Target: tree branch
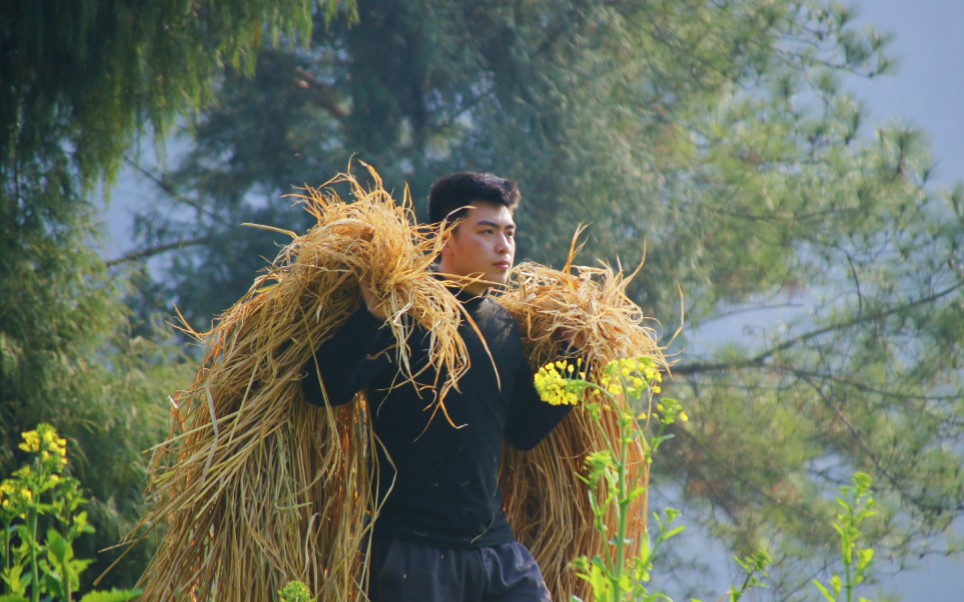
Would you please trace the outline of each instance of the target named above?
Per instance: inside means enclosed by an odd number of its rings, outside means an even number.
[[[125,156],[124,161],[131,167],[142,175],[150,180],[170,197],[210,217],[217,222],[225,223],[223,219],[217,213],[212,211],[200,200],[188,198],[180,193],[164,180],[152,173],[130,158]]]
[[[344,122],[349,116],[348,112],[339,105],[335,96],[332,92],[332,88],[322,83],[311,73],[301,67],[296,67],[294,70],[295,74],[294,81],[295,86],[307,92],[312,98],[315,104],[319,106],[325,110],[338,120]]]
[[[800,335],[761,352],[755,356],[746,359],[726,362],[701,362],[680,365],[673,368],[672,373],[679,375],[685,375],[709,372],[717,372],[763,366],[766,360],[781,352],[833,331],[849,328],[864,323],[888,317],[911,308],[932,303],[955,292],[964,287],[964,279],[942,290],[929,295],[889,309],[858,315],[852,319],[829,325]]]
[[[113,267],[120,264],[137,261],[165,253],[172,250],[203,245],[210,241],[210,236],[198,237],[200,238],[181,240],[162,244],[138,250],[132,251],[122,256],[105,262],[107,267]]]

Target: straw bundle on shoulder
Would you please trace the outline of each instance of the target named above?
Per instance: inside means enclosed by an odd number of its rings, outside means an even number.
[[[369,489],[372,436],[364,402],[316,408],[305,403],[301,383],[314,352],[361,303],[357,281],[366,280],[389,315],[387,322],[399,343],[394,350],[403,376],[412,376],[405,342],[416,322],[432,333],[430,360],[447,379],[437,385],[440,401],[466,368],[464,345],[457,331],[462,306],[428,270],[441,241],[416,226],[408,194],[400,206],[385,192],[375,171],[369,170],[376,184],[366,191],[351,174],[342,174],[318,189],[307,189],[298,198],[318,223],[303,236],[296,236],[243,298],[218,318],[211,332],[193,333],[209,349],[192,385],[172,398],[170,438],[155,449],[151,470],[149,511],[127,541],[136,542],[156,531],[159,537],[158,549],[141,580],[145,600],[219,599],[224,600],[270,600],[290,580],[305,581],[320,601],[362,600],[367,563],[363,550],[376,509]],[[347,183],[356,201],[342,203],[332,186]]]
[[[585,472],[583,463],[588,453],[608,449],[607,441],[618,441],[618,411],[600,412],[601,428],[593,423],[588,412],[578,407],[534,450],[522,454],[505,445],[505,457],[500,482],[505,498],[506,511],[518,539],[529,547],[541,568],[554,600],[569,600],[573,594],[589,600],[588,584],[576,578],[568,565],[579,556],[609,555],[607,541],[593,528],[593,513],[586,494],[586,484],[576,476]],[[640,308],[627,297],[624,290],[635,273],[627,277],[609,268],[572,267],[575,249],[571,249],[566,266],[560,272],[534,263],[522,263],[513,269],[510,285],[498,301],[519,323],[524,348],[533,370],[565,354],[565,340],[577,342],[579,355],[590,367],[589,381],[599,382],[602,369],[614,359],[645,356],[653,360],[657,368],[668,367],[656,335]],[[636,485],[648,486],[649,471],[642,445],[638,444],[629,447],[628,474],[635,475]],[[630,508],[629,537],[637,544],[646,529],[646,496],[642,495]],[[606,524],[616,524],[612,516]]]

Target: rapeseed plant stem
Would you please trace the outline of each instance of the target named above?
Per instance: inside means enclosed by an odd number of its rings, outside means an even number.
[[[646,586],[652,561],[659,544],[683,530],[679,528],[666,531],[662,522],[656,545],[651,547],[647,541],[631,542],[627,536],[633,505],[640,501],[644,515],[652,456],[662,441],[667,440],[666,427],[687,418],[678,401],[667,398],[654,406],[653,399],[661,390],[662,375],[649,357],[621,359],[611,362],[598,372],[583,371],[580,362],[573,363],[563,360],[547,363],[536,374],[536,388],[543,400],[553,405],[577,405],[589,414],[602,434],[605,448],[588,454],[585,462],[586,476],[579,476],[592,492],[590,497],[596,530],[608,541],[608,552],[590,559],[583,556],[573,562],[579,577],[590,584],[594,599],[611,601],[668,599],[662,594],[649,592]],[[631,444],[643,448],[642,466],[631,476],[629,461]],[[607,412],[617,412],[615,440],[608,435],[600,419]],[[658,425],[655,433],[648,432],[653,424]],[[640,412],[641,402],[646,404],[645,411]],[[610,523],[616,528],[610,532]]]

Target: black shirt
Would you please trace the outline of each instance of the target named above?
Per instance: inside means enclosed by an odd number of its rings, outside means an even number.
[[[375,526],[375,536],[396,538],[442,547],[475,547],[496,545],[514,540],[502,508],[502,494],[498,485],[503,439],[522,451],[535,447],[570,410],[542,403],[534,389],[532,373],[523,355],[517,324],[504,309],[487,296],[468,298],[463,294],[460,300],[484,337],[491,359],[474,330],[465,321],[458,327],[469,354],[470,367],[443,402],[456,428],[439,412],[432,418],[436,401],[431,384],[440,381],[432,369],[418,376],[419,389],[409,383],[402,385],[392,350],[380,354],[395,343],[388,329],[380,329],[381,323],[362,306],[317,352],[309,367],[304,389],[308,401],[318,406],[325,403],[316,364],[331,405],[346,404],[358,391],[366,388],[373,428],[385,449],[379,448],[379,490],[382,496],[391,487]],[[426,364],[426,331],[416,328],[409,341],[413,373]],[[493,369],[493,360],[498,370],[498,380]]]

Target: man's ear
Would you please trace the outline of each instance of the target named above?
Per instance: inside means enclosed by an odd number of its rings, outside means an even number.
[[[440,256],[451,257],[453,253],[453,251],[451,247],[453,239],[457,236],[458,232],[458,226],[447,235],[447,238],[441,249]]]

